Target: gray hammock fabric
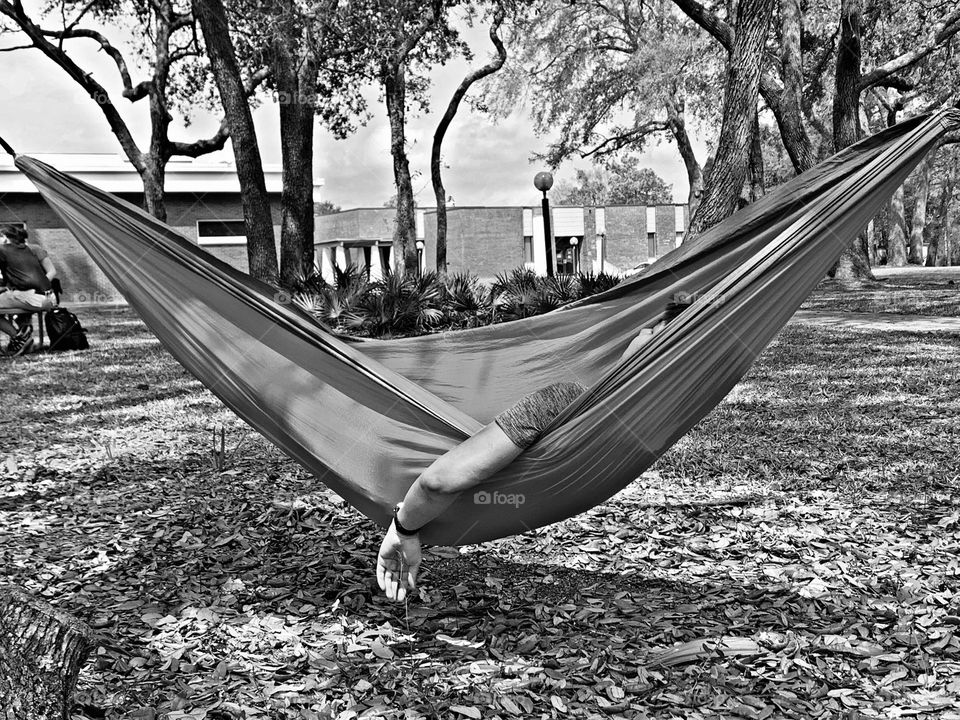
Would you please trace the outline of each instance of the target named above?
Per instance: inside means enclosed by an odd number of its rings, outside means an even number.
[[[495,326],[395,340],[346,342],[323,331],[302,310],[274,301],[275,291],[219,261],[140,209],[30,158],[18,155],[16,163],[173,356],[232,410],[362,512],[382,524],[422,470],[528,392],[560,380],[578,380],[589,387],[529,449],[475,492],[465,493],[422,533],[426,543],[466,544],[512,535],[567,518],[603,502],[635,479],[727,395],[852,240],[945,132],[960,126],[960,113],[946,111],[909,120],[862,141],[787,183],[613,289],[545,315]],[[676,292],[699,293],[701,297],[629,361],[617,360],[639,329],[653,321]]]

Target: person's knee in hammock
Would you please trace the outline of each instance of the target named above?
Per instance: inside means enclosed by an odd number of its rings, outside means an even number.
[[[420,475],[394,510],[394,517],[383,538],[377,560],[377,578],[379,586],[390,599],[403,600],[409,588],[414,588],[421,557],[418,530],[437,517],[463,492],[480,484],[510,463],[539,437],[545,427],[587,388],[578,382],[558,382],[529,394],[509,409],[499,414],[494,421],[435,461]],[[658,323],[642,330],[624,351],[620,360],[630,357],[638,351],[688,304],[671,303]]]

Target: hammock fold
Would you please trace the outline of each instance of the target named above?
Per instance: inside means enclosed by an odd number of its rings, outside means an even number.
[[[590,388],[552,423],[536,443],[474,493],[466,493],[423,531],[427,543],[466,544],[512,535],[566,518],[601,503],[635,479],[728,393],[850,243],[945,132],[960,126],[960,112],[946,111],[906,121],[858,143],[790,181],[617,287],[549,314],[493,326],[405,339],[346,342],[325,332],[301,310],[275,301],[275,290],[226,265],[136,207],[28,157],[17,156],[16,163],[172,355],[239,416],[369,517],[386,525],[391,509],[430,462],[468,437],[523,395],[557,380],[579,380]],[[630,360],[616,362],[639,328],[654,320],[677,291],[700,297]]]

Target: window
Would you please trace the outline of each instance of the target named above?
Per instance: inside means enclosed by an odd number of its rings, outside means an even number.
[[[657,243],[656,232],[651,231],[647,233],[647,241],[648,257],[653,258],[657,257]]]
[[[523,239],[523,263],[534,263],[533,237],[532,236],[525,236]]]
[[[198,245],[223,245],[246,244],[246,228],[243,220],[197,220],[197,229]]]

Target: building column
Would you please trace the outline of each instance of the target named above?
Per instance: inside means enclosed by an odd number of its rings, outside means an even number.
[[[370,278],[371,281],[379,281],[383,279],[383,269],[382,265],[380,247],[378,244],[374,243],[371,249],[371,255]]]
[[[335,284],[335,274],[333,270],[333,264],[331,258],[331,248],[324,246],[320,246],[319,250],[320,256],[320,261],[321,276],[326,283]]]

